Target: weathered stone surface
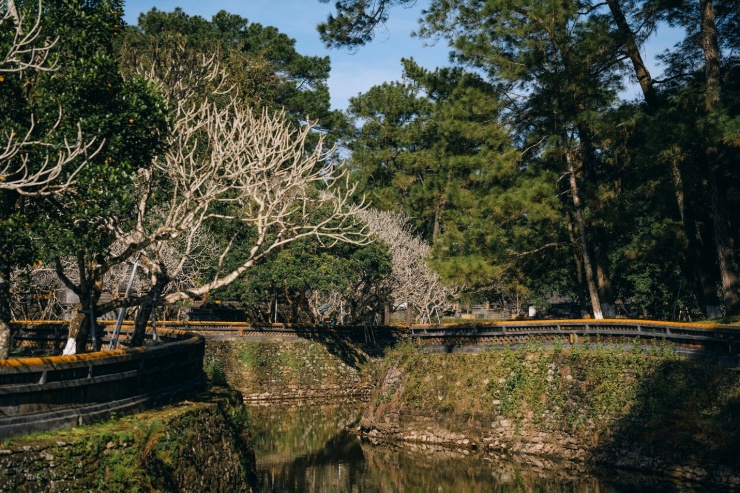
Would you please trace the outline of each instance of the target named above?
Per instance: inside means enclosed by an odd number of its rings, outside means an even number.
[[[481,388],[472,383],[467,387],[457,386],[461,366],[473,376],[479,369],[472,355],[451,357],[446,366],[454,375],[447,378],[447,389],[470,388],[456,391],[456,398],[469,403],[488,402],[489,408],[477,407],[474,412],[465,407],[456,407],[445,394],[445,402],[437,398],[439,391],[428,383],[434,380],[414,372],[419,368],[430,374],[437,371],[436,363],[415,355],[414,365],[390,364],[379,379],[379,384],[360,422],[360,433],[374,443],[402,443],[406,446],[426,446],[432,444],[456,449],[481,450],[493,455],[516,454],[534,463],[544,458],[592,467],[616,467],[674,478],[678,482],[690,481],[726,486],[740,484],[740,468],[736,467],[738,455],[734,448],[728,449],[729,454],[721,455],[704,450],[702,455],[670,452],[670,445],[683,436],[695,440],[687,431],[698,431],[698,422],[688,422],[676,411],[675,417],[652,413],[650,407],[644,405],[639,412],[635,411],[637,404],[625,398],[626,405],[617,409],[608,418],[597,415],[590,406],[589,382],[595,377],[588,366],[580,367],[577,380],[564,378],[572,374],[569,367],[560,381],[575,383],[560,384],[562,391],[550,389],[553,405],[547,398],[546,390],[539,390],[537,404],[542,404],[537,415],[526,407],[503,416],[501,398],[494,405],[491,400],[478,397]],[[659,377],[678,372],[682,376],[693,371],[694,366],[680,367],[682,363],[671,360],[660,367]],[[583,419],[576,424],[553,418],[564,403]],[[701,379],[697,379],[690,385],[683,390],[708,402]],[[720,435],[723,428],[713,425],[703,429],[717,434],[710,438],[726,448],[732,443]],[[413,393],[413,402],[405,394],[420,385],[433,387],[427,391]],[[479,378],[483,389],[496,379],[487,376]],[[722,417],[733,419],[733,408],[728,406]],[[550,371],[542,371],[542,375],[559,375],[548,366],[538,365]],[[529,356],[533,367],[539,363],[534,356]],[[659,418],[663,429],[656,430],[655,423]],[[717,368],[716,375],[725,375],[725,369]],[[458,361],[466,356],[474,361]],[[645,384],[636,380],[636,386]]]
[[[369,355],[361,345],[338,339],[330,343],[302,340],[269,341],[268,340],[231,340],[208,341],[206,348],[206,361],[218,361],[223,367],[227,383],[244,394],[244,400],[251,402],[273,400],[309,400],[346,398],[367,399],[377,384],[376,366],[379,358]]]
[[[232,416],[239,411],[223,398],[210,398],[197,402],[190,402],[102,424],[51,434],[21,438],[4,445],[0,457],[0,492],[128,491],[229,492],[251,492],[255,479],[255,461],[248,440],[236,431]]]

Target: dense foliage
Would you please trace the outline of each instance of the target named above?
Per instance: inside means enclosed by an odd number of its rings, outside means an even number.
[[[294,41],[276,30],[221,11],[211,22],[176,11],[168,14],[154,10],[141,16],[139,27],[123,26],[121,2],[9,2],[3,3],[0,38],[2,79],[3,133],[9,152],[0,153],[2,169],[19,169],[0,186],[5,205],[0,223],[4,239],[0,299],[0,359],[7,353],[11,298],[23,306],[32,300],[46,315],[59,314],[37,300],[59,301],[55,291],[66,287],[64,298],[75,300],[66,353],[84,351],[91,334],[94,349],[101,348],[95,319],[114,310],[134,308],[135,328],[132,344],[142,344],[147,321],[155,322],[158,305],[197,299],[238,279],[245,271],[298,240],[313,253],[309,263],[320,263],[320,248],[347,241],[361,251],[368,242],[348,199],[353,189],[340,169],[325,133],[337,116],[328,109],[328,58],[302,56],[294,50]],[[358,275],[351,292],[371,291],[373,278],[386,273],[382,247],[367,247],[354,264],[338,270]],[[334,282],[333,290],[350,293],[347,277],[338,274],[325,281],[322,289]],[[45,170],[44,157],[72,157],[34,180],[30,179]],[[121,296],[132,268],[135,273],[132,295]],[[281,256],[272,259],[279,273]]]
[[[401,214],[410,231],[432,247],[427,260],[437,273],[425,277],[458,286],[439,290],[473,299],[509,298],[543,300],[554,293],[579,300],[581,310],[599,317],[619,314],[675,318],[679,310],[709,317],[740,311],[737,225],[740,218],[740,69],[737,58],[740,6],[737,0],[668,1],[608,0],[602,4],[585,0],[507,2],[500,0],[431,1],[422,18],[418,36],[448,41],[454,66],[430,71],[404,58],[404,81],[382,84],[352,99],[346,115],[329,109],[329,58],[301,55],[288,35],[223,11],[208,20],[178,10],[142,13],[137,26],[124,26],[121,1],[49,2],[4,1],[0,28],[0,357],[4,357],[11,296],[39,301],[64,286],[79,298],[77,326],[92,326],[90,318],[121,307],[141,307],[137,323],[144,324],[162,300],[181,303],[221,288],[216,296],[240,300],[254,308],[253,317],[275,320],[275,301],[282,320],[376,322],[397,302],[390,279],[415,278],[391,274],[402,267],[391,245],[369,244],[347,194],[369,198],[374,208]],[[375,28],[409,0],[342,0],[319,30],[327,45],[356,47],[372,40]],[[641,57],[645,41],[668,24],[684,29],[686,37],[661,57],[666,68],[661,80],[652,75]],[[253,153],[281,134],[296,152],[262,171]],[[131,300],[114,299],[136,258],[142,265]],[[338,166],[332,143],[346,143],[350,165]],[[642,96],[631,102],[619,97],[635,81]],[[248,129],[265,124],[273,130],[254,140]]]
[[[552,292],[573,295],[597,317],[622,314],[672,318],[682,308],[711,317],[740,310],[740,279],[737,266],[738,182],[738,62],[736,55],[739,4],[735,0],[656,2],[609,0],[605,2],[533,0],[518,2],[492,0],[434,1],[424,11],[417,34],[428,39],[447,39],[456,68],[428,72],[404,60],[405,82],[378,86],[352,100],[349,112],[358,129],[348,137],[360,183],[379,207],[403,211],[415,219],[418,233],[433,243],[435,262],[444,274],[478,292],[521,293],[533,300]],[[410,0],[347,0],[336,3],[336,13],[318,28],[327,45],[357,47],[372,40],[375,28],[387,20],[393,7],[414,3]],[[661,57],[666,67],[663,81],[653,77],[642,59],[642,47],[649,37],[670,25],[685,29],[686,37]],[[620,99],[620,92],[637,81],[642,96],[633,102]]]

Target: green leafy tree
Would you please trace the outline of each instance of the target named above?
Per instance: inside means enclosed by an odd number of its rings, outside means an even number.
[[[102,280],[105,268],[99,259],[109,251],[115,240],[115,233],[108,227],[112,218],[130,217],[135,198],[131,192],[138,168],[148,166],[154,155],[161,151],[163,134],[166,130],[166,108],[152,86],[140,78],[124,81],[114,57],[113,44],[122,27],[122,6],[119,2],[99,2],[47,2],[43,14],[45,30],[58,36],[57,71],[39,80],[36,90],[38,114],[52,114],[60,107],[64,109],[64,121],[60,130],[69,132],[78,123],[86,134],[94,135],[104,144],[100,152],[78,172],[76,191],[38,204],[39,214],[52,219],[43,240],[46,258],[56,258],[57,270],[65,285],[78,295],[81,303],[75,310],[70,328],[71,339],[81,342],[79,350],[84,351],[92,321],[96,316],[95,308],[103,289]],[[61,268],[60,258],[69,256],[74,257],[76,268],[74,274],[65,273]]]
[[[490,79],[508,91],[516,90],[527,95],[499,112],[516,126],[518,136],[535,155],[539,152],[538,167],[567,176],[569,203],[565,204],[575,235],[575,244],[594,312],[601,317],[601,304],[611,296],[604,252],[589,213],[592,208],[584,199],[598,199],[597,152],[594,145],[595,117],[614,100],[619,84],[619,67],[615,59],[610,27],[602,15],[582,15],[578,3],[529,2],[515,6],[497,2],[466,2],[458,3],[434,2],[426,14],[421,34],[425,36],[439,35],[448,36],[458,60],[487,73]]]
[[[222,290],[214,292],[214,296],[240,301],[246,306],[252,319],[268,322],[276,320],[295,323],[318,323],[331,316],[336,323],[353,324],[364,322],[374,322],[375,315],[381,312],[388,301],[388,293],[383,288],[385,278],[389,275],[391,266],[387,248],[379,242],[363,246],[339,244],[327,249],[315,240],[301,240],[290,244],[273,254],[250,272],[249,276],[239,280]]]
[[[139,66],[146,68],[160,56],[182,43],[190,51],[217,57],[227,70],[230,83],[234,85],[243,99],[253,107],[283,108],[298,121],[310,120],[329,128],[339,116],[330,110],[327,81],[330,69],[329,57],[303,56],[295,50],[295,40],[273,27],[252,23],[240,16],[220,11],[209,21],[199,16],[190,16],[178,8],[171,12],[163,12],[155,9],[139,15],[138,26],[125,29],[119,44],[119,56],[125,73],[134,73]]]
[[[127,162],[134,154],[157,147],[149,144],[156,140],[156,130],[151,123],[158,117],[149,110],[140,119],[134,101],[140,93],[145,100],[151,93],[142,85],[125,86],[117,73],[116,64],[106,51],[119,27],[122,11],[119,4],[110,2],[61,3],[5,2],[3,8],[0,42],[4,56],[0,97],[3,109],[3,133],[8,137],[4,160],[3,211],[0,220],[3,242],[3,280],[0,289],[5,294],[10,270],[41,258],[50,259],[61,251],[66,254],[74,250],[73,242],[97,241],[100,235],[83,225],[95,217],[102,221],[109,214],[115,214],[126,200],[124,190],[114,186],[125,186],[132,171]],[[7,296],[1,295],[0,305],[4,321],[9,313]]]
[[[476,289],[497,287],[526,293],[537,283],[526,280],[536,278],[530,268],[543,265],[542,259],[557,259],[565,244],[558,218],[560,207],[553,184],[557,178],[535,162],[528,162],[516,151],[503,115],[504,107],[499,89],[476,76],[458,69],[424,70],[409,59],[404,62],[406,83],[386,84],[372,88],[351,101],[350,114],[362,123],[351,139],[352,166],[365,194],[380,209],[402,211],[427,241],[433,242],[435,265],[447,280]]]
[[[562,201],[561,215],[572,244],[574,273],[588,292],[593,310],[617,297],[639,299],[642,306],[665,317],[670,291],[675,300],[689,293],[715,317],[718,286],[726,312],[732,312],[737,304],[736,190],[737,100],[733,80],[737,65],[734,50],[738,42],[738,9],[736,0],[690,2],[668,0],[661,2],[610,0],[604,3],[534,1],[514,4],[492,0],[458,2],[433,1],[424,13],[418,35],[449,40],[453,59],[485,73],[490,81],[504,84],[511,99],[504,113],[513,126],[513,141],[530,153],[523,166],[536,164],[557,174]],[[387,20],[391,8],[408,4],[411,0],[347,0],[336,3],[336,13],[318,28],[328,45],[356,47],[372,40],[375,28]],[[659,29],[661,20],[685,28],[688,37],[663,56],[668,65],[665,80],[655,80],[639,54],[646,39]],[[643,103],[615,105],[617,92],[626,73],[640,85]],[[649,290],[641,272],[654,272],[656,279]],[[662,294],[649,304],[644,294],[651,289]],[[681,270],[658,268],[660,263],[683,266]]]

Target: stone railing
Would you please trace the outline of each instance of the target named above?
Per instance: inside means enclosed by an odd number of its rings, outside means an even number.
[[[209,338],[236,338],[244,336],[296,336],[309,339],[330,336],[347,337],[356,341],[377,342],[406,337],[410,331],[404,326],[352,326],[306,325],[277,323],[273,324],[227,321],[158,321],[157,326],[163,329],[181,330],[202,335]],[[29,352],[40,351],[48,353],[61,352],[67,340],[68,330],[67,321],[24,321],[11,323],[11,337],[13,346],[16,350]],[[104,327],[104,342],[108,341],[116,322],[103,320],[98,323]],[[133,327],[132,321],[124,321],[121,342],[124,346]]]
[[[144,347],[87,353],[78,355],[11,359],[0,362],[0,438],[60,428],[107,418],[114,415],[140,410],[172,399],[203,384],[204,380],[203,370],[204,340],[200,335],[178,330],[159,329],[161,343]]]
[[[469,350],[476,348],[505,345],[509,346],[537,342],[552,344],[558,342],[567,345],[579,342],[597,343],[648,344],[664,341],[671,343],[681,352],[707,352],[736,356],[740,351],[740,327],[705,324],[622,319],[600,320],[530,320],[465,324],[413,325],[409,335],[419,346],[435,351]]]

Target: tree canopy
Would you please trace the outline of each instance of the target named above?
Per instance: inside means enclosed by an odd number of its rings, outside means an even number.
[[[575,294],[597,317],[614,315],[616,301],[630,315],[636,307],[651,316],[670,317],[686,305],[711,317],[737,311],[740,286],[737,270],[737,112],[735,84],[738,4],[735,0],[691,2],[568,1],[532,0],[514,3],[497,0],[434,1],[424,10],[417,34],[424,38],[447,40],[456,68],[427,73],[404,61],[406,82],[375,87],[351,101],[350,113],[357,119],[358,131],[350,138],[354,163],[365,192],[376,198],[380,207],[408,212],[420,233],[433,242],[437,266],[475,287],[494,286],[520,289],[535,297],[552,290]],[[336,10],[318,29],[327,46],[357,48],[373,40],[374,30],[388,20],[394,7],[410,4],[412,0],[337,1]],[[667,23],[685,28],[686,38],[661,57],[667,65],[663,81],[652,77],[640,54],[646,39]],[[619,94],[630,80],[638,82],[643,97],[635,101],[620,101]],[[474,174],[459,175],[469,165]]]
[[[0,37],[0,357],[6,357],[13,299],[65,286],[77,296],[71,335],[86,342],[98,316],[111,310],[136,309],[136,344],[162,303],[178,304],[214,292],[252,306],[254,318],[315,322],[336,315],[344,322],[375,322],[386,318],[389,306],[403,304],[420,320],[431,320],[454,297],[470,299],[513,296],[535,300],[554,293],[578,299],[582,311],[602,318],[621,314],[671,318],[683,309],[711,318],[740,311],[738,224],[740,215],[740,70],[737,57],[739,0],[666,1],[431,0],[420,21],[418,36],[447,42],[453,65],[430,70],[403,58],[403,81],[383,83],[352,99],[346,113],[329,109],[329,58],[301,55],[288,35],[222,10],[209,20],[177,10],[142,13],[136,26],[124,26],[121,1],[9,1],[2,3]],[[395,9],[414,0],[341,0],[319,31],[327,46],[360,49]],[[682,27],[686,37],[660,57],[667,69],[657,78],[641,58],[645,41],[667,25]],[[132,265],[140,266],[134,297],[119,298],[118,287]],[[641,94],[630,102],[619,97],[631,83]]]

